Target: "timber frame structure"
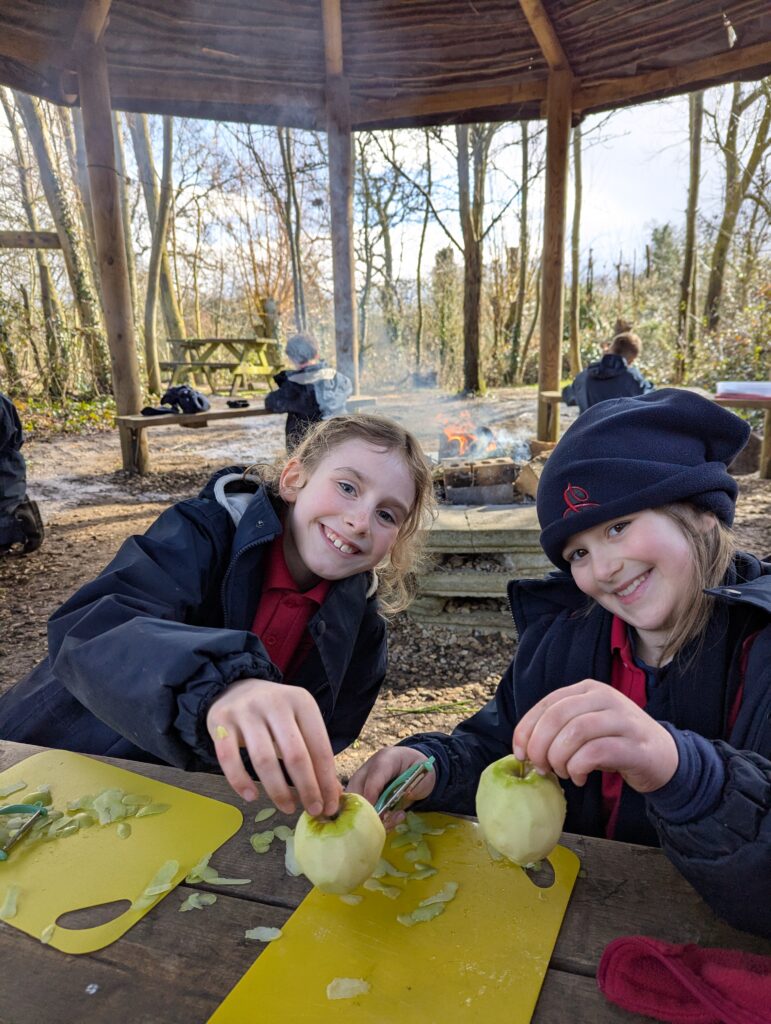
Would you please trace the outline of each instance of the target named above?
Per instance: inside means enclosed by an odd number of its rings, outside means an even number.
[[[142,404],[112,141],[111,109],[327,130],[328,138],[337,364],[358,383],[356,308],[353,272],[353,134],[356,130],[486,121],[548,119],[539,380],[538,437],[556,440],[558,417],[550,416],[547,395],[559,387],[562,337],[565,218],[570,128],[583,115],[741,79],[758,79],[771,73],[771,8],[766,0],[467,0],[177,0],[0,0],[0,83],[61,104],[80,104],[83,112],[97,247],[118,414],[136,414]]]

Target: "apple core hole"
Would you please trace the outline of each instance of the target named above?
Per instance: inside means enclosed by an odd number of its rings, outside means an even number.
[[[543,859],[537,867],[531,866],[524,869],[530,880],[538,887],[544,889],[551,888],[555,882],[555,873],[553,867],[548,859]]]

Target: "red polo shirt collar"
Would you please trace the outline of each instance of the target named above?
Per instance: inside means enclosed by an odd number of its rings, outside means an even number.
[[[265,580],[251,631],[259,636],[271,659],[285,676],[290,676],[295,672],[310,650],[313,641],[307,629],[308,622],[326,598],[331,584],[329,580],[321,580],[313,587],[305,591],[300,590],[287,566],[283,549],[283,535],[279,535],[272,541],[266,556]]]

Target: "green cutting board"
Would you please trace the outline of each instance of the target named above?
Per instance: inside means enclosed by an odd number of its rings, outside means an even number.
[[[447,828],[441,836],[427,836],[437,874],[420,882],[384,876],[382,883],[397,885],[403,890],[396,900],[361,888],[362,903],[349,906],[338,897],[313,890],[283,928],[282,938],[272,941],[210,1019],[210,1024],[248,1024],[275,1020],[321,1024],[326,1021],[419,1024],[440,1021],[504,1021],[508,1024],[526,1024],[530,1021],[579,868],[575,853],[558,845],[549,858],[555,877],[549,888],[539,888],[523,869],[503,860],[493,862],[476,823],[436,814],[421,815],[432,827]],[[408,913],[450,881],[459,883],[458,893],[440,916],[408,928],[397,921],[397,915]],[[327,999],[327,985],[337,978],[361,979],[371,986],[366,994],[348,999]],[[391,836],[384,855],[394,866],[410,871],[404,848],[390,850]]]
[[[116,824],[94,825],[71,836],[27,846],[24,839],[10,851],[8,860],[0,862],[0,905],[10,884],[19,886],[17,914],[6,923],[38,939],[51,924],[56,924],[49,944],[67,953],[88,953],[114,942],[152,908],[128,909],[103,924],[77,929],[58,920],[65,913],[122,901],[136,901],[164,863],[172,859],[180,862],[172,884],[177,885],[203,857],[212,852],[238,831],[243,819],[240,811],[232,806],[72,752],[50,750],[38,753],[0,773],[0,789],[21,780],[27,787],[1,799],[0,804],[23,803],[26,795],[44,784],[50,785],[53,808],[65,810],[67,802],[111,788],[149,797],[152,802],[170,805],[164,814],[126,819],[132,828],[129,838],[119,839]],[[167,895],[162,892],[151,906]]]

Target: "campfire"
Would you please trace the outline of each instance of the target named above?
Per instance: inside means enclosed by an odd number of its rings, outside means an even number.
[[[493,431],[487,426],[476,427],[469,413],[465,411],[459,415],[458,419],[453,422],[444,421],[439,438],[439,459],[463,457],[472,458],[497,453],[498,446]]]
[[[505,430],[496,433],[488,426],[475,424],[469,412],[464,410],[454,419],[440,418],[439,450],[438,454],[440,462],[434,474],[438,498],[446,503],[464,505],[502,505],[522,502],[533,499],[542,467],[542,459],[532,458],[549,449],[552,445],[516,436]]]

